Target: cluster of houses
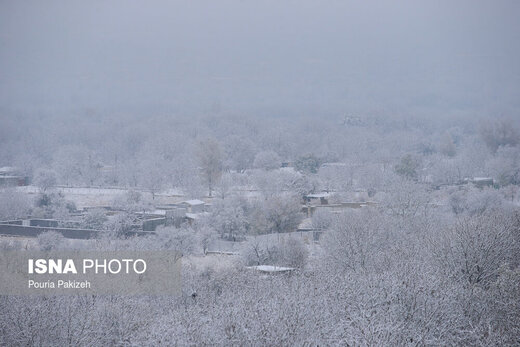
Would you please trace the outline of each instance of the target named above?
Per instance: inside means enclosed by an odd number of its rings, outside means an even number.
[[[175,202],[181,195],[176,195],[171,200],[165,199],[155,206],[153,211],[136,212],[136,223],[129,234],[136,235],[155,231],[158,226],[173,226],[178,227],[184,223],[191,224],[197,220],[206,217],[211,211],[211,203],[196,199]],[[36,236],[40,233],[49,230],[59,230],[65,237],[76,238],[90,238],[97,230],[82,229],[80,222],[68,222],[52,220],[34,219],[11,221],[0,221],[0,235],[31,237]],[[340,214],[344,209],[358,209],[377,204],[369,200],[370,194],[355,196],[349,201],[339,200],[333,192],[324,191],[305,195],[302,200],[302,212],[306,218],[298,230],[307,230],[312,227],[308,222],[315,212],[321,209]],[[13,167],[0,167],[0,186],[21,186],[28,185],[29,178],[22,175],[18,169]],[[495,181],[491,178],[476,178],[466,179],[460,184],[472,184],[480,188],[493,186]],[[121,213],[108,206],[104,207],[97,204],[91,207],[86,207],[79,211],[76,220],[80,220],[82,215],[92,209],[104,209],[108,216]],[[321,167],[340,170],[345,168],[346,163],[324,163]],[[292,166],[288,162],[281,166]],[[353,192],[359,195],[359,192]]]
[[[374,205],[377,203],[366,199],[355,199],[360,201],[344,201],[331,203],[330,199],[334,197],[334,193],[330,192],[322,192],[320,193],[307,194],[303,198],[302,212],[304,212],[306,216],[310,218],[316,210],[322,209],[326,209],[332,212],[340,212],[346,209],[357,209]]]
[[[489,177],[475,177],[471,178],[467,177],[454,184],[453,183],[437,184],[432,185],[432,188],[436,190],[443,188],[458,187],[467,185],[471,185],[475,187],[480,188],[494,187],[497,183],[493,178]]]
[[[16,220],[0,221],[0,235],[6,236],[25,237],[35,237],[44,232],[49,231],[57,231],[67,238],[76,239],[89,239],[95,237],[101,230],[87,229],[81,227],[80,217],[92,209],[103,209],[108,216],[114,215],[121,212],[108,207],[97,207],[87,207],[75,214],[76,220],[70,221],[63,221],[52,219],[47,219],[31,218]],[[182,224],[186,222],[191,224],[198,219],[208,215],[211,205],[201,200],[186,200],[178,203],[157,206],[155,211],[147,212],[136,212],[136,219],[140,222],[134,225],[133,228],[125,233],[128,236],[136,236],[145,235],[156,230],[159,225],[173,225],[178,227]]]
[[[23,175],[20,170],[14,167],[10,167],[6,166],[7,167],[0,167],[0,187],[8,187],[25,186],[29,184],[29,177]]]
[[[168,204],[156,206],[155,210],[151,212],[144,212],[143,231],[153,231],[158,225],[173,225],[177,227],[181,225],[182,223],[187,222],[191,224],[195,221],[208,215],[210,211],[211,205],[201,200],[196,199],[188,200],[177,203]]]
[[[179,227],[185,223],[191,224],[200,219],[210,215],[212,204],[198,199],[192,199],[173,203],[169,203],[155,206],[154,210],[135,212],[137,224],[133,225],[132,230],[126,233],[130,235],[144,235],[154,231],[160,226],[172,226]],[[30,218],[22,220],[6,221],[0,221],[0,235],[28,237],[35,237],[40,233],[51,230],[58,231],[68,238],[86,239],[94,237],[99,230],[86,229],[81,227],[81,217],[93,209],[101,209],[110,217],[122,212],[107,206],[93,206],[84,208],[73,215],[75,221],[61,221],[50,219],[42,219]],[[313,194],[309,194],[303,197],[302,206],[302,211],[308,220],[317,209],[324,209],[338,213],[345,209],[362,208],[374,204],[373,202],[349,202],[331,203],[332,193],[324,192]],[[298,230],[310,231],[304,221]]]

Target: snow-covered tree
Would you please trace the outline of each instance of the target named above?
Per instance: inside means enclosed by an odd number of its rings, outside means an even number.
[[[473,285],[483,282],[489,282],[497,278],[501,266],[510,263],[518,246],[514,236],[515,230],[513,226],[511,216],[507,214],[492,212],[470,217],[462,217],[456,221],[454,225],[443,233],[437,236],[438,244],[435,251],[445,270],[456,280],[462,281],[466,284]]]
[[[34,184],[40,188],[41,192],[45,193],[48,189],[54,187],[57,183],[57,175],[55,171],[54,170],[44,169],[38,169],[35,173],[33,180]]]
[[[258,169],[268,170],[266,171],[277,169],[281,167],[281,163],[282,161],[280,157],[276,152],[272,151],[263,151],[256,154],[254,158],[253,166]]]
[[[55,231],[48,231],[38,235],[37,240],[38,245],[40,250],[45,251],[49,251],[59,249],[69,242],[65,239],[62,234]]]
[[[486,163],[489,171],[501,186],[514,185],[520,185],[520,146],[513,147],[505,146],[497,149],[495,156]]]
[[[247,232],[249,231],[250,225],[246,212],[247,205],[245,206],[243,201],[234,197],[229,197],[224,199],[216,200],[212,208],[212,214],[209,218],[208,222],[220,235],[222,238],[233,241],[242,239]]]
[[[208,188],[209,196],[211,197],[215,186],[221,178],[223,167],[223,156],[219,141],[209,138],[200,142],[197,151],[197,156],[199,163],[202,177]]]
[[[515,146],[520,143],[520,132],[514,120],[505,118],[500,118],[495,120],[490,120],[481,124],[481,136],[485,143],[492,152],[496,152],[500,146]]]
[[[401,158],[401,160],[395,166],[395,172],[399,175],[408,179],[417,180],[419,174],[418,170],[420,169],[420,163],[419,159],[409,154]]]
[[[19,192],[12,188],[8,189],[4,189],[0,190],[0,220],[4,221],[7,220],[11,220],[19,218],[24,218],[28,216],[30,212],[32,207],[32,203],[29,197],[24,194]]]
[[[296,231],[297,228],[302,219],[303,215],[301,212],[301,205],[298,198],[288,195],[280,195],[268,200],[259,201],[254,205],[252,215],[252,225],[255,232],[259,234],[282,233]]]

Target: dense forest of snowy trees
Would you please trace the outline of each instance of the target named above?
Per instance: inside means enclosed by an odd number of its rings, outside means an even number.
[[[56,180],[58,184],[80,186],[122,186],[146,188],[153,191],[176,187],[191,187],[193,196],[208,194],[208,183],[214,180],[212,189],[218,189],[221,173],[250,173],[246,180],[262,179],[251,169],[261,169],[268,174],[284,162],[290,162],[302,173],[316,173],[321,163],[345,162],[344,170],[322,170],[322,184],[328,184],[334,174],[352,176],[345,184],[357,181],[362,188],[369,188],[367,184],[377,186],[377,182],[359,182],[365,180],[381,181],[380,168],[391,171],[396,164],[398,174],[424,182],[428,180],[438,183],[454,183],[469,177],[495,177],[503,186],[518,183],[519,178],[515,169],[518,164],[518,124],[516,120],[501,117],[484,119],[458,118],[451,120],[447,117],[433,120],[410,117],[365,116],[361,125],[345,125],[341,116],[320,120],[310,117],[296,119],[283,117],[256,119],[252,117],[219,115],[192,117],[175,116],[147,117],[145,127],[139,127],[140,120],[129,116],[127,121],[105,119],[102,126],[91,117],[84,115],[69,116],[66,121],[54,122],[52,116],[39,120],[21,115],[17,120],[8,118],[3,121],[1,162],[21,168],[22,172],[45,184]],[[204,175],[198,174],[201,169],[205,171]]]
[[[76,207],[56,187],[64,186],[103,187],[120,186],[130,191],[113,199],[112,207],[126,212],[109,219],[102,210],[90,210],[81,219],[82,227],[104,231],[95,247],[181,250],[186,258],[183,268],[183,294],[179,297],[58,296],[54,297],[1,297],[0,343],[7,345],[108,344],[250,344],[273,345],[306,344],[426,345],[453,344],[476,345],[513,345],[520,342],[520,213],[517,193],[520,173],[520,134],[516,120],[495,117],[479,122],[434,122],[366,117],[357,125],[343,124],[341,118],[325,121],[277,118],[260,120],[220,115],[216,117],[185,118],[154,117],[150,127],[136,127],[134,123],[107,125],[102,129],[87,122],[74,125],[41,124],[39,132],[60,134],[56,136],[17,137],[16,129],[4,139],[2,161],[23,168],[39,191],[35,199],[13,188],[2,189],[1,215],[3,220],[38,216],[65,220]],[[208,199],[211,192],[212,212],[195,223],[162,227],[148,237],[124,238],[122,232],[131,225],[136,212],[153,210],[155,194],[172,189],[179,190],[188,198]],[[373,201],[375,205],[338,213],[324,209],[314,212],[309,223],[322,233],[318,243],[300,236],[279,239],[281,235],[292,235],[306,216],[301,211],[303,196],[325,192],[330,203],[345,201]],[[217,240],[239,244],[237,254],[210,266],[198,263]],[[43,250],[72,248],[70,241],[57,233],[40,234],[35,247]],[[258,265],[287,266],[298,270],[289,275],[257,275],[246,268]],[[479,186],[474,177],[493,177],[492,186]],[[22,247],[23,241],[2,242],[3,249]],[[107,174],[101,168],[111,166]]]

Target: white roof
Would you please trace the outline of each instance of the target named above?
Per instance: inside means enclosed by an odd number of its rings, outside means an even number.
[[[328,163],[324,163],[320,166],[325,167],[346,167],[347,165],[346,163],[338,162],[332,162]]]
[[[311,218],[304,218],[300,224],[299,223],[298,229],[309,229],[313,227],[312,220]]]
[[[314,194],[310,194],[306,195],[306,197],[311,198],[325,198],[330,196],[330,193],[318,193]]]
[[[260,265],[256,266],[252,266],[247,268],[252,269],[254,269],[263,272],[267,272],[271,273],[276,272],[283,272],[292,271],[296,269],[294,268],[289,267],[285,267],[266,265]]]
[[[189,200],[182,202],[192,206],[197,205],[205,204],[205,202],[197,199],[192,199],[194,200]]]
[[[18,171],[18,169],[14,167],[4,166],[6,167],[0,167],[0,173],[3,173],[14,172]]]
[[[206,212],[202,212],[204,213],[186,213],[186,217],[192,219],[198,219],[202,217],[207,216],[210,214]]]

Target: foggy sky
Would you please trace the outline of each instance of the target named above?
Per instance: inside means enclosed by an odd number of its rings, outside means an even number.
[[[399,111],[421,109],[442,112],[479,109],[507,113],[519,108],[520,72],[520,1],[375,1],[368,5],[366,1],[253,0],[185,1],[2,1],[0,5],[0,106],[2,110],[32,110],[59,111],[91,109],[101,112],[125,111],[146,112],[240,111],[259,114],[365,112],[373,110]]]

